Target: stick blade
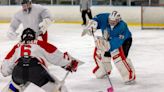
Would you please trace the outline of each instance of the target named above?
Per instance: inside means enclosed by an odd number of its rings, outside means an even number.
[[[107,92],[114,92],[113,87],[109,87],[107,90]]]

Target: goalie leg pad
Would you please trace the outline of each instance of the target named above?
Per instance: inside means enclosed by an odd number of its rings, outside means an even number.
[[[109,62],[110,60],[110,58],[106,58],[105,56],[106,60],[109,60],[107,62],[103,61],[97,61],[98,65],[99,66],[96,66],[93,72],[96,76],[98,78],[102,78],[106,75],[108,75],[106,74],[110,75],[112,68],[111,62]]]
[[[109,57],[103,57],[102,59],[100,55],[98,55],[97,50],[95,47],[94,57],[94,61],[95,59],[96,66],[93,70],[93,72],[96,76],[96,78],[102,78],[106,75],[108,74],[109,75],[111,73],[112,67],[110,60],[111,62],[111,58]]]
[[[98,65],[97,60],[98,59],[96,58],[101,59],[101,56],[99,54],[101,53],[98,53],[98,49],[95,47],[93,55],[93,58],[96,64],[97,67]]]
[[[113,51],[111,53],[114,63],[116,67],[120,73],[122,77],[125,82],[133,80],[135,80],[135,71],[133,66],[130,60],[128,59],[126,59],[126,58],[123,51],[122,47],[120,47],[120,48]]]

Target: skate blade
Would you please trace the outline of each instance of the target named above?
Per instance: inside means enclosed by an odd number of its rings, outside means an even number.
[[[131,80],[126,82],[125,81],[125,85],[132,85],[136,84],[136,81],[135,80]]]

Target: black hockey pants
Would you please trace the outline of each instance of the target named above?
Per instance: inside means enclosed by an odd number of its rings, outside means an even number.
[[[122,46],[123,48],[124,53],[125,57],[127,57],[129,52],[129,50],[131,46],[132,42],[132,38],[129,38],[125,40]],[[108,57],[112,57],[111,56],[110,52],[105,52],[104,56]]]
[[[19,85],[22,84],[26,84],[27,82],[31,82],[35,84],[40,87],[44,85],[49,82],[55,82],[55,81],[49,74],[42,66],[39,62],[40,61],[36,58],[29,57],[29,58],[22,57],[18,59],[18,63],[14,68],[12,74],[12,79],[15,83]]]
[[[83,24],[86,25],[86,13],[88,15],[89,19],[92,19],[92,14],[90,9],[89,13],[88,10],[83,10],[82,13]]]

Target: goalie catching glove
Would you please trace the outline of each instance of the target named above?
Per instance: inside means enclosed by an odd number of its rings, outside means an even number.
[[[94,33],[97,29],[98,23],[94,20],[89,20],[89,21],[86,27],[84,28],[82,33],[81,36],[83,36],[87,34],[90,35],[92,35],[92,31],[94,31]]]

